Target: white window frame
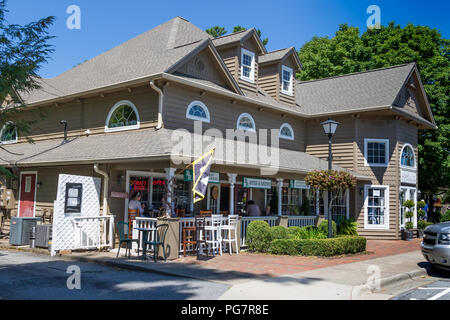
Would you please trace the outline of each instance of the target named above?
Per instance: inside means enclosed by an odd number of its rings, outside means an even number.
[[[281,92],[284,94],[293,96],[293,69],[284,65],[282,65],[281,74]],[[286,71],[290,73],[289,88],[289,90],[288,91],[284,90],[283,82],[284,82],[283,76],[283,72]]]
[[[135,105],[130,101],[126,100],[122,100],[122,101],[117,102],[110,110],[107,117],[105,125],[105,132],[115,132],[119,131],[132,130],[139,129],[140,127],[140,120],[139,113]],[[127,105],[131,107],[134,111],[136,113],[137,123],[136,125],[126,126],[113,128],[109,128],[109,122],[112,115],[117,108],[121,106],[122,105]]]
[[[399,162],[400,168],[404,169],[415,170],[417,169],[417,161],[413,146],[411,144],[407,143],[403,145],[402,149],[401,149]],[[405,148],[406,147],[410,147],[413,153],[414,162],[414,166],[413,167],[402,165],[402,155]]]
[[[405,200],[411,200],[414,201],[415,205],[413,209],[414,216],[413,216],[412,220],[414,228],[417,228],[417,188],[413,187],[405,186],[400,186],[399,191],[399,196],[403,188],[403,190],[405,190],[406,195]],[[399,214],[399,225],[400,229],[405,227],[406,223],[406,216],[405,219],[404,217],[405,223],[401,224],[401,218],[402,212],[401,214],[401,209],[404,208],[405,214],[407,209],[407,208],[403,207],[403,203],[400,203],[400,196],[399,199],[399,209],[400,207]],[[410,199],[410,191],[413,190],[414,192],[414,198]]]
[[[255,75],[255,53],[252,52],[243,48],[241,50],[241,74],[240,78],[243,80],[253,83],[254,83]],[[244,60],[244,54],[250,56],[251,58],[250,77],[246,77],[243,72],[244,66],[243,62]]]
[[[256,127],[255,122],[253,118],[250,114],[246,113],[242,113],[238,118],[237,121],[236,128],[242,130],[250,132],[256,132]],[[247,117],[251,120],[253,127],[252,129],[249,129],[245,127],[240,126],[240,121],[243,117]]]
[[[280,126],[279,133],[279,138],[284,139],[291,140],[295,140],[294,131],[292,127],[289,123],[284,123]],[[282,130],[285,126],[286,127],[291,131],[292,135],[292,137],[291,137],[284,135],[281,134]]]
[[[388,167],[389,165],[389,139],[377,139],[367,138],[365,139],[364,140],[364,164],[365,166],[376,167]],[[368,160],[368,143],[371,143],[369,142],[385,143],[385,163],[369,163]]]
[[[18,133],[16,125],[11,121],[9,121],[5,123],[0,132],[0,138],[2,137],[3,131],[7,125],[11,124],[14,125],[16,134],[16,138],[13,140],[1,141],[0,139],[0,144],[13,144],[18,142]]]
[[[389,228],[390,223],[389,218],[390,218],[389,213],[390,199],[389,190],[389,186],[387,185],[371,185],[367,184],[365,185],[364,186],[364,229],[371,230],[388,230]],[[369,189],[373,189],[374,188],[381,189],[385,189],[385,209],[384,213],[385,215],[384,224],[382,225],[377,225],[369,224],[368,219],[368,193]]]
[[[200,101],[197,100],[190,103],[186,111],[186,118],[188,119],[205,122],[206,123],[210,123],[210,116],[209,111],[206,105]],[[206,119],[201,117],[190,115],[189,112],[192,107],[196,106],[197,105],[201,107],[202,107],[206,114]]]

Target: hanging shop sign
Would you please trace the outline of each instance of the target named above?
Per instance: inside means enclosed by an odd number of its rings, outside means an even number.
[[[401,169],[401,183],[414,184],[418,183],[417,182],[417,175],[416,171]]]
[[[290,188],[293,189],[310,189],[310,186],[305,183],[307,182],[300,180],[290,180],[289,185]]]
[[[272,181],[267,179],[261,179],[244,177],[243,180],[243,188],[252,188],[267,189],[271,189],[272,185]]]
[[[220,177],[218,172],[210,172],[209,174],[209,178],[208,182],[211,183],[219,183],[220,181]],[[187,182],[192,182],[193,180],[193,175],[192,170],[189,169],[184,171],[184,181]]]

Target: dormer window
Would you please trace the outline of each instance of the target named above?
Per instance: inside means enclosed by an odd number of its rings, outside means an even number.
[[[293,69],[286,66],[282,65],[282,85],[281,92],[288,95],[292,95],[293,90]]]
[[[254,53],[242,48],[241,51],[241,79],[252,82],[254,82],[255,60],[255,55]]]

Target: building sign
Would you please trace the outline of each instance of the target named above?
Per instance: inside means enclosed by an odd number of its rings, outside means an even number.
[[[220,182],[219,173],[217,172],[210,172],[208,182],[211,183],[218,183]],[[184,181],[187,182],[192,182],[193,180],[193,175],[192,170],[189,169],[184,171]]]
[[[310,189],[310,186],[306,184],[306,182],[305,181],[297,180],[290,180],[289,185],[290,188],[293,189]]]
[[[417,176],[416,171],[407,170],[405,169],[401,169],[401,183],[414,184],[416,184],[417,180]]]
[[[148,190],[149,184],[148,185],[149,179],[147,178],[140,178],[136,177],[135,179],[134,177],[130,179],[130,189],[134,191],[141,191]]]
[[[271,189],[272,185],[272,181],[267,179],[261,179],[244,177],[243,180],[243,188],[252,188],[267,189]]]
[[[128,197],[128,193],[126,192],[118,192],[112,191],[110,197],[112,198],[127,199]]]

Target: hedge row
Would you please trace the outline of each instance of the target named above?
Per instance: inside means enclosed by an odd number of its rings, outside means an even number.
[[[357,236],[340,236],[340,237],[328,239],[276,239],[271,241],[268,252],[273,254],[292,255],[315,256],[332,256],[346,254],[352,254],[365,251],[366,249],[366,238]]]

